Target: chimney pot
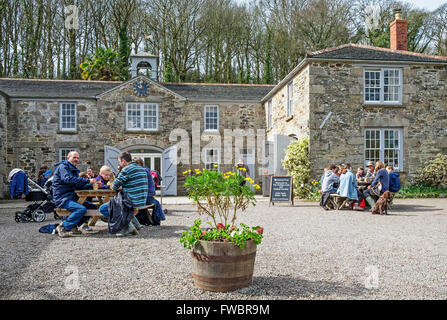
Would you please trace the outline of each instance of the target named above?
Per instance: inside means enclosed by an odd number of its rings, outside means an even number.
[[[395,9],[394,10],[395,20],[401,20],[402,18],[402,10],[399,8]]]

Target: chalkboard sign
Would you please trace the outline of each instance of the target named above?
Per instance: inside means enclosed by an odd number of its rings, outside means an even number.
[[[271,176],[270,197],[270,204],[274,204],[276,202],[291,202],[292,205],[294,205],[293,196],[293,180],[291,176]]]

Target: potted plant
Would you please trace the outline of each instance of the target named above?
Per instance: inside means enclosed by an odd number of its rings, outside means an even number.
[[[251,285],[256,253],[256,246],[262,242],[263,230],[260,226],[250,227],[242,223],[237,227],[236,222],[238,213],[245,211],[251,205],[256,206],[254,194],[250,186],[243,183],[247,181],[257,189],[261,188],[250,178],[245,178],[238,172],[229,172],[223,173],[215,170],[195,169],[195,173],[190,170],[183,173],[189,175],[186,179],[185,186],[188,191],[188,198],[192,199],[197,206],[199,215],[205,215],[209,217],[208,228],[202,228],[202,219],[196,219],[192,227],[187,231],[183,232],[180,241],[187,249],[191,250],[192,264],[192,272],[195,286],[205,290],[225,292],[234,290]]]

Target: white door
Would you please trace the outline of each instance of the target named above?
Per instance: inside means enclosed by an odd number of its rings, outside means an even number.
[[[163,186],[162,191],[162,195],[170,195],[177,196],[177,146],[172,146],[163,151],[162,156],[162,166],[163,170],[162,173],[162,180],[163,178],[162,184]]]
[[[118,160],[118,156],[122,151],[118,149],[111,146],[105,146],[104,149],[104,164],[111,168],[116,177],[118,174],[118,164],[119,166]]]

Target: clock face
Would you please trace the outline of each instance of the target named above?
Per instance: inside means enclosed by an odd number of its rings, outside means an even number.
[[[147,95],[149,90],[149,84],[143,80],[141,79],[137,81],[136,81],[134,85],[134,91],[136,95],[142,97]]]

